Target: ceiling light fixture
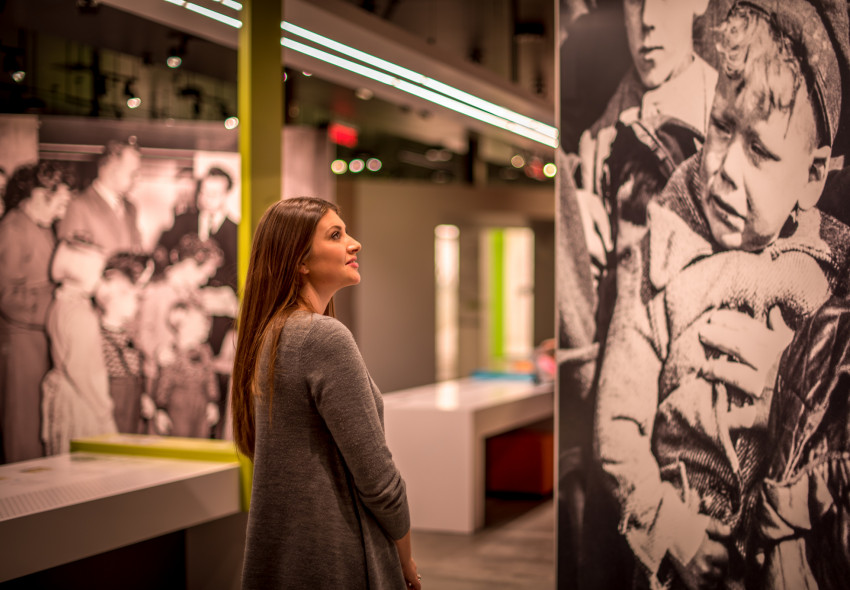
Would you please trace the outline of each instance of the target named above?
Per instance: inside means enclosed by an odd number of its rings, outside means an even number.
[[[384,84],[435,103],[454,111],[552,147],[557,147],[558,141],[539,132],[445,96],[402,79],[334,55],[288,38],[282,38],[280,42],[283,46]]]
[[[125,83],[124,90],[124,94],[127,99],[126,102],[128,108],[133,109],[138,108],[142,102],[134,88],[136,78],[129,78]]]
[[[508,120],[535,130],[553,139],[557,139],[559,133],[556,128],[520,114],[433,79],[421,74],[336,41],[293,24],[283,21],[280,26],[283,30],[353,58],[430,89],[444,94],[455,99]]]
[[[353,48],[285,21],[280,24],[283,30],[373,66],[369,67],[283,36],[280,42],[282,46],[424,99],[454,111],[554,148],[559,145],[557,128],[520,114],[398,65]],[[243,24],[237,19],[185,0],[163,0],[238,29]],[[232,0],[214,0],[231,9],[240,10],[242,5]],[[383,72],[373,68],[380,68]]]

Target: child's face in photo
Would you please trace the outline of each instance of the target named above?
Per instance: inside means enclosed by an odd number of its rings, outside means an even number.
[[[699,0],[624,0],[624,9],[627,38],[632,59],[642,82],[648,88],[655,88],[677,74],[689,64],[693,53],[693,17],[704,10]]]
[[[215,261],[211,259],[201,263],[192,258],[188,258],[174,265],[178,267],[175,271],[181,278],[184,283],[192,286],[199,287],[206,285],[215,273],[218,267]]]
[[[107,280],[103,281],[103,285],[108,288],[109,295],[102,304],[105,308],[105,312],[110,318],[113,323],[123,326],[133,319],[137,314],[139,303],[139,294],[138,290],[128,278],[121,274],[117,274]]]
[[[210,318],[206,313],[199,309],[192,307],[185,310],[177,325],[177,330],[180,342],[186,345],[195,345],[203,343],[208,339],[211,325]]]
[[[829,156],[829,147],[812,148],[815,126],[814,112],[804,85],[799,90],[791,113],[774,108],[766,118],[758,111],[736,103],[736,82],[721,74],[717,87],[705,143],[701,173],[703,185],[699,200],[715,241],[724,249],[759,250],[774,242],[797,204],[805,209],[814,206],[823,187],[816,181],[817,170],[814,164],[820,158]],[[746,98],[737,102],[746,104],[751,101]]]
[[[103,311],[104,321],[113,326],[125,326],[134,318],[139,309],[139,290],[126,275],[117,271],[107,271],[95,290],[94,297],[97,304]]]

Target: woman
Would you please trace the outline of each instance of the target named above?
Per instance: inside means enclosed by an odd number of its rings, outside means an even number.
[[[71,198],[70,186],[75,182],[67,165],[51,161],[43,161],[18,167],[10,178],[4,197],[5,213],[0,221],[0,410],[2,439],[6,463],[43,457],[44,451],[40,435],[40,383],[50,367],[47,335],[45,331],[46,314],[55,288],[49,277],[49,265],[56,243],[53,224],[64,216]]]
[[[408,508],[405,487],[384,440],[382,399],[365,366],[350,332],[334,318],[332,296],[341,288],[361,282],[356,258],[361,245],[347,233],[336,206],[318,198],[298,198],[276,202],[265,212],[256,230],[239,321],[233,380],[232,406],[234,438],[240,451],[254,460],[254,477],[243,573],[243,588],[422,589],[411,551]]]

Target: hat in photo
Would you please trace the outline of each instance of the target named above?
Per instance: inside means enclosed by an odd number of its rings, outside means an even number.
[[[842,107],[850,82],[850,19],[848,15],[848,2],[844,0],[739,0],[734,6],[751,6],[765,14],[778,31],[789,39],[801,62],[801,66],[809,70],[814,86],[813,93],[816,98],[825,129],[829,132],[834,154],[846,152],[850,144],[847,109]]]

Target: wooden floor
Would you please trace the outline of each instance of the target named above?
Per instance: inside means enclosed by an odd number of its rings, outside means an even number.
[[[471,590],[484,589],[511,590],[551,590],[555,588],[555,511],[553,499],[549,497],[544,500],[488,498],[486,512],[486,526],[474,535],[449,534],[412,531],[414,555],[423,584],[423,590]]]

